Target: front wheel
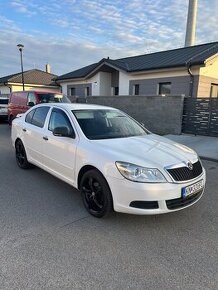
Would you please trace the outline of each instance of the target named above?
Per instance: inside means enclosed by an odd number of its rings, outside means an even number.
[[[109,187],[105,179],[101,174],[101,173],[94,169],[87,171],[83,176],[80,183],[80,188],[84,205],[88,212],[92,215],[99,218],[107,215],[113,208],[113,202],[111,192]]]
[[[15,145],[15,149],[16,161],[19,167],[23,169],[27,169],[31,167],[31,164],[28,162],[25,149],[23,144],[21,140],[18,140]]]

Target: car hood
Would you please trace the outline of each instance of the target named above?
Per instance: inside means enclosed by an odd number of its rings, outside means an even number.
[[[98,153],[103,154],[109,157],[115,161],[123,161],[147,167],[162,167],[170,166],[190,161],[192,162],[196,162],[198,158],[197,154],[191,149],[181,144],[175,142],[163,137],[153,134],[149,134],[145,136],[139,136],[126,138],[112,139],[92,141],[94,146]]]

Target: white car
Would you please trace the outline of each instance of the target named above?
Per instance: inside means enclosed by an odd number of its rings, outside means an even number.
[[[84,204],[89,213],[96,217],[103,217],[112,210],[135,214],[158,214],[167,213],[183,209],[197,202],[203,194],[206,179],[205,171],[197,154],[191,149],[162,137],[151,133],[140,124],[124,113],[114,108],[96,105],[82,104],[42,104],[34,106],[24,114],[12,122],[12,141],[15,148],[17,164],[21,168],[25,169],[33,164],[45,170],[81,191]]]
[[[4,97],[0,97],[0,118],[3,119],[8,119],[8,100],[9,102],[8,98]]]

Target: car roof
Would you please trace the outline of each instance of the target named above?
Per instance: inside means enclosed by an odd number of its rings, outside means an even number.
[[[39,104],[33,107],[35,107],[46,106],[57,107],[68,110],[90,110],[88,109],[106,110],[108,109],[117,110],[116,108],[105,106],[93,104],[75,103],[42,103],[44,104]]]
[[[22,91],[18,91],[12,92],[12,94],[15,93],[31,93],[29,92],[33,93],[42,94],[46,93],[50,93],[62,95],[62,93],[51,89],[49,90],[34,90]]]

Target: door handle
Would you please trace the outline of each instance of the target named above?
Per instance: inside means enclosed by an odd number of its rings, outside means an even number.
[[[46,141],[48,141],[48,137],[47,136],[43,136],[43,139]]]
[[[21,129],[24,131],[22,132],[26,132],[27,131],[26,128]]]

